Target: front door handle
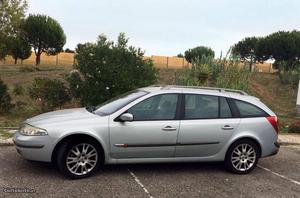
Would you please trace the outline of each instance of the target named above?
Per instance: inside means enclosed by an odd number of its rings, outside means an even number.
[[[178,129],[170,126],[167,126],[161,129],[164,131],[175,131]]]
[[[230,130],[235,129],[229,125],[226,125],[221,128],[224,130]]]

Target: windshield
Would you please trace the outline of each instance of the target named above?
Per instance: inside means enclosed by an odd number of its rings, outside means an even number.
[[[148,92],[139,90],[135,90],[133,91],[127,92],[123,94],[113,98],[101,104],[96,107],[95,113],[101,116],[109,115],[115,112],[128,104],[133,101],[147,94],[148,94]]]

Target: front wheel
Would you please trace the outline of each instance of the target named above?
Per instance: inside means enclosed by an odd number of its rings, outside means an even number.
[[[99,147],[96,142],[89,140],[91,141],[84,141],[80,142],[78,141],[71,143],[63,143],[58,152],[57,159],[57,165],[60,171],[68,177],[73,179],[77,179],[87,177],[95,173],[98,169],[101,163],[101,159]]]
[[[232,144],[228,150],[226,156],[225,161],[225,165],[228,170],[234,173],[241,174],[246,174],[252,171],[255,167],[258,161],[259,155],[259,148],[256,143],[250,140],[241,140]]]

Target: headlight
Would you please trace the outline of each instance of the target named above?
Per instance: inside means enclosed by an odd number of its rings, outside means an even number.
[[[44,129],[43,129],[29,125],[30,124],[23,124],[20,129],[20,133],[24,135],[33,136],[41,136],[46,135],[48,134],[46,130]]]

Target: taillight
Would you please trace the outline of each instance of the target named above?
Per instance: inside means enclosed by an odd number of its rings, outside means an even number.
[[[279,132],[278,121],[278,120],[276,116],[268,116],[270,117],[266,117],[266,118],[273,127],[278,135]]]

